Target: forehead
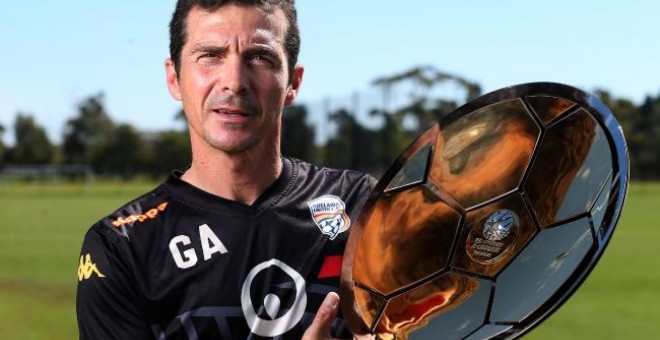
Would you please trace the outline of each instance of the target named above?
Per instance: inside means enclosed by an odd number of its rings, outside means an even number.
[[[187,17],[186,23],[187,45],[191,43],[208,42],[219,40],[247,39],[253,43],[280,45],[284,43],[285,36],[288,25],[286,18],[282,10],[277,8],[272,11],[266,11],[255,6],[228,4],[213,10],[206,10],[197,6],[192,8]]]

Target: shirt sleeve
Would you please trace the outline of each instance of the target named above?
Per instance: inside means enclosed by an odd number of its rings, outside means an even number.
[[[134,281],[119,255],[120,254],[118,242],[92,228],[86,235],[83,244],[79,261],[76,306],[77,317],[80,339],[153,339],[154,336],[145,320],[145,316],[140,304],[141,300],[137,291]]]

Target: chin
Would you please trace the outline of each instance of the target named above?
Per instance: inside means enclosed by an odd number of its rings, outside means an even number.
[[[221,151],[228,153],[239,153],[247,151],[254,148],[258,144],[258,140],[255,138],[234,138],[230,139],[226,138],[207,138],[206,142],[215,149]]]

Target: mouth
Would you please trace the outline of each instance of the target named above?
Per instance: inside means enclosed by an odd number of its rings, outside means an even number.
[[[250,114],[245,111],[238,109],[226,109],[222,108],[220,109],[213,109],[212,112],[219,114],[228,116],[233,117],[248,117],[253,115],[251,114]]]

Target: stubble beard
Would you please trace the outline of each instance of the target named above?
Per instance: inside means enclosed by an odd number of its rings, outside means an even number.
[[[259,109],[259,105],[250,97],[228,93],[224,93],[219,95],[208,98],[204,108],[206,112],[213,111],[214,107],[229,106],[236,107],[252,115],[257,120],[256,125],[256,131],[250,131],[251,127],[246,125],[227,122],[223,123],[219,131],[214,131],[214,128],[202,128],[202,137],[207,144],[217,150],[230,154],[242,153],[252,148],[259,143],[267,127],[259,125],[267,122],[259,122],[260,119],[264,119],[263,114]],[[248,136],[241,136],[246,133]]]
[[[223,136],[224,134],[241,133],[239,130],[245,129],[244,127],[237,124],[225,124],[222,130],[229,130],[228,133],[224,131],[220,132],[218,137],[218,132],[205,130],[202,136],[206,143],[215,149],[230,154],[235,154],[244,152],[254,147],[260,140],[259,135],[262,132],[237,140],[229,136]]]
[[[204,142],[217,150],[229,154],[237,154],[245,152],[255,148],[262,142],[273,144],[277,143],[277,140],[267,141],[263,139],[269,139],[268,136],[273,136],[271,139],[279,138],[279,134],[275,133],[274,129],[277,129],[280,113],[276,112],[262,113],[270,116],[266,117],[259,117],[268,120],[259,122],[253,129],[242,124],[223,123],[221,131],[214,131],[211,129],[204,129],[202,135]]]

